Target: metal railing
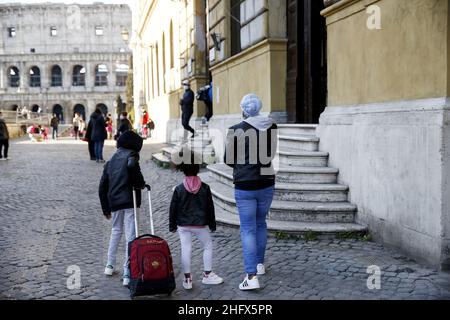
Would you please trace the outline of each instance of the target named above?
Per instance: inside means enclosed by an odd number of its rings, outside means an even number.
[[[49,125],[53,114],[47,113],[42,113],[27,111],[25,112],[0,110],[2,114],[2,118],[4,119],[6,123],[11,123],[29,125],[27,124],[33,125],[31,124]]]

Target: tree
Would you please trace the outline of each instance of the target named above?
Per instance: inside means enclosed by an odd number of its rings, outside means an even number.
[[[125,100],[126,98],[126,111],[128,112],[130,121],[135,118],[134,105],[134,96],[133,92],[134,88],[133,89],[134,84],[133,77],[133,57],[131,54],[129,61],[129,66],[127,78],[126,83],[125,96],[126,94]]]

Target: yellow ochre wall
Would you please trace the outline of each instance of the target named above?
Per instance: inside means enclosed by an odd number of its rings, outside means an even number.
[[[449,0],[342,0],[336,4],[326,9],[321,13],[327,18],[328,38],[328,106],[362,104],[380,102],[417,99],[448,96],[450,92],[450,84],[448,80],[450,55],[448,49],[449,39]],[[367,21],[370,16],[366,11],[368,5],[378,5],[381,10],[381,30],[368,30]]]
[[[216,115],[237,114],[241,113],[240,102],[243,96],[249,93],[255,93],[262,99],[263,105],[263,112],[285,111],[286,105],[285,101],[286,83],[286,48],[287,42],[283,40],[266,40],[227,60],[211,68],[214,84],[214,110]]]

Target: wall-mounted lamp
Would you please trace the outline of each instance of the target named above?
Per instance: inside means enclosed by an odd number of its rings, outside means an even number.
[[[219,33],[211,33],[211,37],[214,43],[214,46],[218,52],[219,51],[221,50],[221,38]]]

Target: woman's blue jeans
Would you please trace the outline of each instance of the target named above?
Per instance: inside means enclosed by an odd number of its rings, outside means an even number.
[[[100,140],[102,141],[95,141],[94,147],[94,151],[96,160],[103,160],[103,154],[104,140]]]
[[[251,191],[235,189],[235,197],[240,219],[240,232],[243,250],[245,272],[248,274],[257,274],[257,265],[264,263],[265,253],[267,242],[267,227],[266,218],[272,203],[274,194],[274,186],[268,188],[259,190]]]

